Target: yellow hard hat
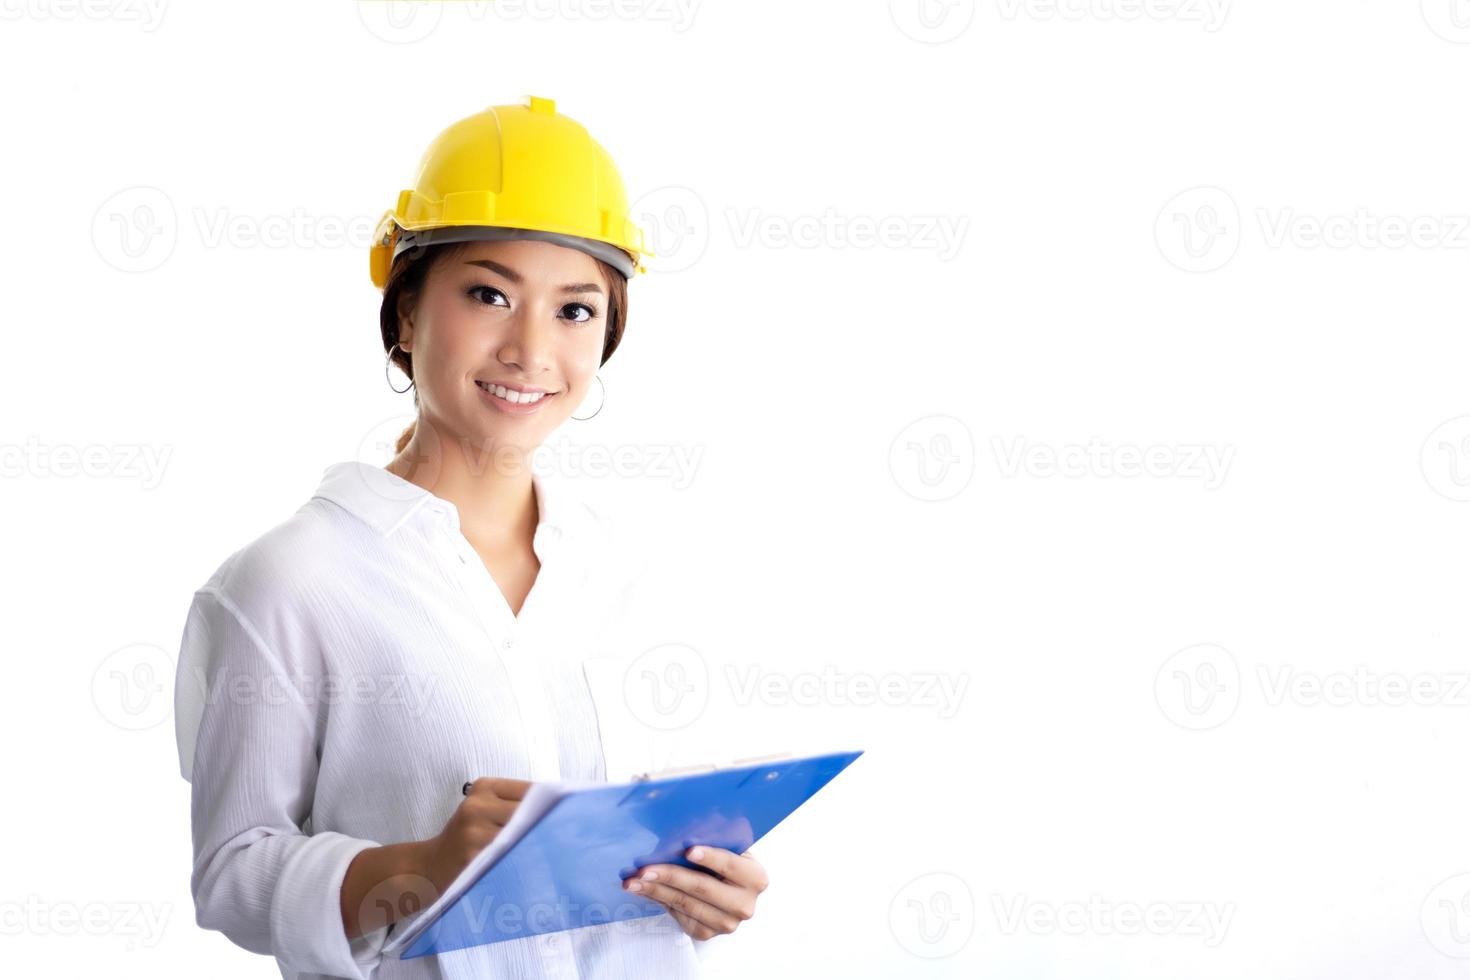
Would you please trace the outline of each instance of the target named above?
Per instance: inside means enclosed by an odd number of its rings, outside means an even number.
[[[384,290],[394,257],[410,247],[451,242],[516,239],[544,240],[581,250],[614,266],[627,278],[647,270],[640,257],[653,257],[642,230],[632,220],[622,179],[607,151],[576,121],[556,112],[554,100],[532,96],[525,105],[493,106],[452,124],[435,138],[421,158],[415,187],[401,191],[395,208],[384,213],[376,230],[370,256],[372,281]]]

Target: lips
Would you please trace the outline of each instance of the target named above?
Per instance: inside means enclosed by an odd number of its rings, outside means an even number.
[[[496,386],[506,391],[507,397],[502,397],[490,386],[477,380],[476,385],[483,397],[496,409],[505,413],[515,415],[527,415],[539,410],[544,403],[557,396],[557,392],[546,393],[526,402],[511,401],[510,398],[522,394],[512,389],[506,389],[502,386]]]

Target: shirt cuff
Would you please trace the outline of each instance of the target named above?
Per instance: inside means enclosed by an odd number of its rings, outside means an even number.
[[[375,842],[325,830],[306,838],[305,844],[297,848],[280,872],[273,896],[271,911],[272,949],[280,965],[297,972],[322,974],[354,980],[369,980],[375,970],[391,927],[387,926],[349,940],[342,921],[341,890],[348,866],[360,851],[381,845]]]

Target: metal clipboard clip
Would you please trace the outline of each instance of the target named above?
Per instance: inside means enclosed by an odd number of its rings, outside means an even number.
[[[780,752],[767,755],[734,760],[726,763],[712,763],[691,765],[671,768],[635,775],[632,782],[640,782],[749,766],[781,761],[787,761],[795,758],[791,752]]]

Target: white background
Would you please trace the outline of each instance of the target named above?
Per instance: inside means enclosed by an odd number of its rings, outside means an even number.
[[[668,550],[653,572],[672,642],[701,684],[702,707],[669,743],[670,761],[860,746],[867,754],[755,849],[773,877],[757,914],[709,961],[712,975],[887,977],[1460,977],[1470,965],[1470,843],[1466,785],[1470,403],[1467,332],[1470,4],[1457,0],[1358,3],[1189,0],[940,0],[840,3],[209,4],[0,0],[6,324],[3,453],[6,797],[0,902],[7,973],[54,977],[274,977],[276,966],[193,924],[187,784],[178,776],[171,712],[173,661],[191,593],[229,553],[293,513],[334,460],[381,460],[410,403],[386,385],[366,241],[438,129],[488,105],[550,96],[613,153],[661,259],[633,283],[628,338],[607,367],[604,410],[557,433],[583,451],[629,451],[632,469],[585,485],[655,526]],[[698,463],[682,475],[663,462],[670,450]]]

